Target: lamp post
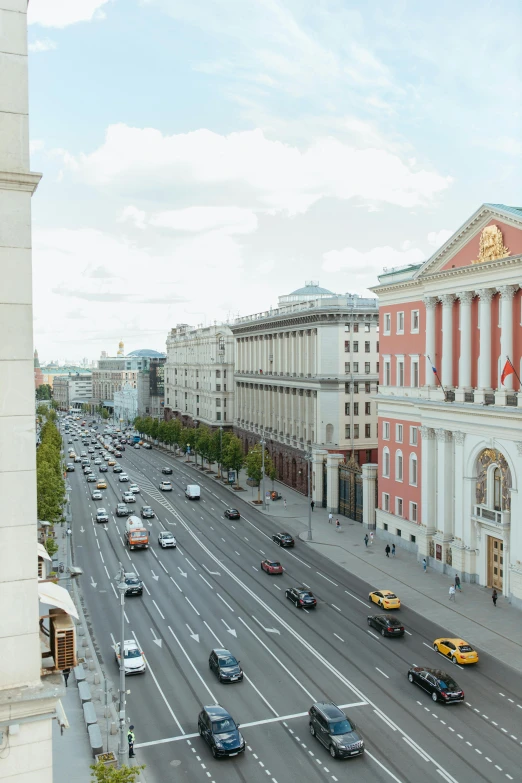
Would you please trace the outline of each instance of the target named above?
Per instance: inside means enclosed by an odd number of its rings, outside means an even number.
[[[222,433],[223,429],[221,425],[220,425],[219,429],[220,435],[220,450],[219,455],[220,453],[219,460],[219,478],[222,479]]]
[[[70,493],[73,491],[71,486],[68,481],[65,488],[66,494],[66,522],[69,526],[72,520],[71,516],[70,501]]]
[[[121,561],[119,564],[120,568],[118,576],[119,581],[117,587],[120,594],[120,605],[121,611],[120,615],[121,625],[120,637],[119,694],[119,740],[118,755],[120,768],[127,762],[127,743],[125,734],[126,722],[126,701],[125,678],[125,599],[126,585],[124,577],[125,573]]]
[[[266,442],[263,435],[261,439],[260,443],[262,447],[262,481],[263,507],[265,508],[266,504],[265,489],[265,448]]]
[[[311,519],[312,511],[311,505],[312,499],[312,458],[312,454],[311,450],[305,457],[308,464],[308,529],[307,540],[312,541],[312,523]]]

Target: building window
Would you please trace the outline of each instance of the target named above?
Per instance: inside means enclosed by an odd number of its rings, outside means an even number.
[[[353,365],[353,372],[355,373],[359,373],[359,362],[354,362]]]
[[[350,383],[348,382],[346,383],[345,384],[345,394],[349,394],[350,392]]]
[[[402,443],[403,441],[403,425],[401,424],[396,424],[396,442],[398,443]]]
[[[369,333],[371,329],[371,327],[370,323],[365,323],[364,326],[365,327],[364,330],[365,332]]]
[[[500,469],[496,466],[493,473],[494,503],[493,507],[497,511],[502,511],[502,482]]]
[[[386,335],[390,335],[391,333],[391,314],[389,313],[385,313],[384,316],[384,334]]]
[[[371,404],[370,402],[366,402],[365,405],[365,415],[371,415]]]
[[[410,445],[415,445],[415,447],[418,443],[418,428],[415,426],[411,426],[410,429]]]
[[[369,424],[365,424],[365,437],[367,438],[371,438],[371,425]]]
[[[354,394],[358,394],[359,392],[359,383],[355,381],[353,386],[354,386],[353,390]]]
[[[371,393],[371,386],[370,382],[365,382],[365,393]]]
[[[216,407],[221,407],[221,399],[216,399],[215,401]]]
[[[226,378],[227,376],[227,372],[225,369],[223,372],[223,377]]]
[[[365,351],[366,353],[370,353],[370,343],[369,341],[365,341]]]
[[[350,439],[351,436],[350,431],[350,425],[348,424],[349,425],[345,425],[345,437],[346,439]]]
[[[404,516],[403,515],[403,499],[396,496],[395,501],[395,514],[400,517]]]
[[[379,362],[376,362],[376,371],[377,375],[379,373],[379,369],[380,367]]]
[[[345,332],[350,332],[351,328],[350,323],[346,323],[345,326]]]
[[[383,477],[388,478],[390,477],[390,453],[388,448],[384,446],[383,453]]]
[[[350,403],[345,403],[345,415],[348,416],[350,415]]]
[[[376,351],[378,354],[379,350],[379,341],[377,341],[376,344]]]
[[[350,341],[348,340],[349,341],[345,341],[345,352],[350,352]]]
[[[409,483],[413,486],[417,486],[417,456],[414,454],[410,454],[409,478]]]
[[[389,512],[390,508],[389,501],[390,501],[390,497],[388,493],[383,492],[382,495],[382,507],[384,511]]]
[[[359,325],[358,323],[354,323],[353,328],[353,332],[357,333],[359,330]]]
[[[399,311],[397,314],[397,334],[404,334],[404,311]]]
[[[389,359],[385,359],[384,362],[384,385],[386,386],[390,386],[391,384],[391,360]]]
[[[419,388],[419,361],[417,357],[411,359],[411,387],[415,388]]]
[[[358,352],[359,350],[359,342],[357,341],[353,341],[353,352]]]
[[[216,378],[220,378],[221,376],[221,372],[220,370],[216,370]]]
[[[345,373],[350,373],[350,362],[345,362]]]
[[[412,501],[410,503],[410,519],[413,523],[418,521],[417,514],[417,503]],[[415,536],[410,536],[410,540],[414,543],[415,543]]]
[[[221,384],[216,384],[216,389],[214,390],[218,391],[221,391]]]
[[[397,371],[396,386],[400,387],[404,387],[404,361],[402,357],[397,357]]]
[[[221,412],[217,411],[219,412],[216,412],[216,420],[219,421],[221,420]]]
[[[398,450],[395,456],[395,480],[401,482],[403,481],[403,458],[402,451]]]
[[[386,440],[390,440],[390,423],[385,421],[384,423],[383,421],[383,433],[382,437]]]
[[[411,315],[411,333],[419,333],[419,310],[412,310]]]
[[[358,416],[359,414],[359,403],[357,402],[355,402],[353,408],[354,406],[354,416]]]
[[[359,424],[354,424],[354,439],[359,439]]]

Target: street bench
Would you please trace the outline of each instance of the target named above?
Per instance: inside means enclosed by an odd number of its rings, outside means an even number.
[[[75,679],[78,684],[85,681],[86,680],[86,676],[85,671],[82,664],[78,664],[74,669],[74,673]]]
[[[90,744],[93,757],[98,754],[103,753],[103,746],[100,728],[97,722],[88,726],[88,731]]]
[[[80,698],[82,705],[86,702],[91,702],[91,696],[90,687],[87,682],[83,681],[78,684],[78,689]]]
[[[97,718],[95,708],[92,702],[85,702],[83,705],[83,711],[85,723],[88,729],[90,725],[97,723]]]

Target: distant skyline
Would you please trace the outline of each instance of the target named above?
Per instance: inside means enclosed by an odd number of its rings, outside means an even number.
[[[86,0],[30,0],[29,17],[31,168],[44,174],[33,200],[34,342],[41,356],[96,358],[124,339],[127,351],[143,347],[164,351],[167,334],[177,323],[212,323],[269,309],[279,298],[313,279],[333,291],[366,294],[383,268],[427,259],[483,202],[520,205],[522,145],[521,31],[522,7],[516,0],[419,3],[412,0],[325,0],[319,4],[296,0]]]

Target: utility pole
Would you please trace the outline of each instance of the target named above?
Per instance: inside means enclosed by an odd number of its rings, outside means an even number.
[[[126,586],[124,569],[121,561],[119,564],[120,568],[118,576],[119,582],[117,586],[120,593],[121,621],[120,646],[120,661],[119,672],[120,676],[119,691],[120,696],[119,703],[119,745],[118,749],[119,767],[123,767],[127,760],[127,742],[125,734],[126,726],[126,697],[125,674],[125,609],[124,611]]]
[[[311,506],[312,498],[312,453],[311,449],[306,458],[308,463],[308,529],[308,533],[307,540],[312,541],[312,510]]]
[[[262,487],[263,499],[262,497],[263,509],[265,506],[265,442],[263,435],[260,442],[262,446]]]

